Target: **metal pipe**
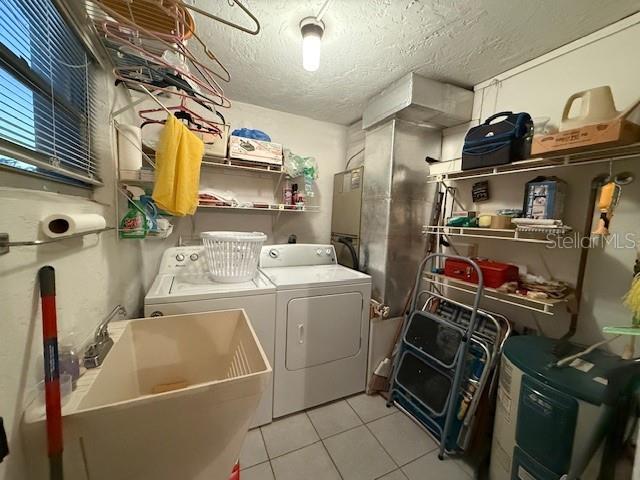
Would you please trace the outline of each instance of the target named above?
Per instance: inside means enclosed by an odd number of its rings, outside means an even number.
[[[10,247],[25,246],[37,246],[49,244],[73,238],[76,238],[92,234],[96,234],[112,230],[115,230],[115,227],[105,227],[107,228],[73,234],[62,237],[51,238],[43,240],[23,241],[9,241],[9,233],[0,233],[0,256],[9,253]]]
[[[111,312],[99,325],[96,330],[95,335],[95,340],[97,341],[106,336],[108,336],[108,326],[111,321],[115,316],[119,314],[126,317],[127,313],[125,307],[119,304],[114,308]]]

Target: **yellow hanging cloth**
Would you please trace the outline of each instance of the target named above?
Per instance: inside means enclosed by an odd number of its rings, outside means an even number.
[[[173,115],[169,115],[162,131],[156,151],[156,178],[152,197],[159,207],[169,213],[178,216],[193,215],[197,208],[201,161],[204,153],[204,143]]]

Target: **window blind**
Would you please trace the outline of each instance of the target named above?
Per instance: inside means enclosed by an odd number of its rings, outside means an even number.
[[[100,184],[98,167],[91,148],[89,77],[89,58],[79,40],[50,0],[1,0],[0,5],[0,165],[75,183]]]

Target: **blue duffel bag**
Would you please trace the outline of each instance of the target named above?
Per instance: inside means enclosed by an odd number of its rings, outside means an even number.
[[[466,135],[462,155],[462,170],[466,170],[501,165],[528,158],[530,154],[531,141],[533,129],[533,121],[528,113],[515,113],[509,111],[493,114],[484,123],[469,130]],[[495,121],[503,117],[501,121]]]

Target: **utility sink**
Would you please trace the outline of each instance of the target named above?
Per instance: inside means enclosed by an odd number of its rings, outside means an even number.
[[[78,382],[78,386],[63,409],[65,480],[143,480],[227,480],[237,459],[252,416],[269,381],[271,368],[243,309],[226,311],[128,320],[111,324],[110,331],[115,343],[101,367],[87,372]],[[29,450],[35,456],[28,461],[33,469],[31,478],[47,478],[46,446],[44,419],[33,406],[25,412],[24,430]]]

